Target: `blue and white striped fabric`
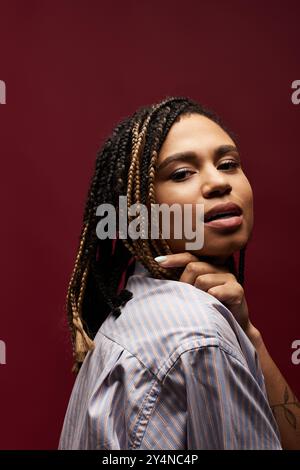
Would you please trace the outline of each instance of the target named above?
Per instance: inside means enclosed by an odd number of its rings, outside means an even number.
[[[182,450],[187,449],[282,449],[278,427],[269,405],[263,376],[255,349],[230,311],[213,296],[189,284],[172,280],[154,279],[142,264],[136,261],[135,271],[128,279],[126,286],[134,295],[121,310],[121,314],[117,319],[110,314],[100,328],[95,338],[96,348],[88,353],[75,381],[67,410],[58,449],[105,449],[109,450],[142,449]]]

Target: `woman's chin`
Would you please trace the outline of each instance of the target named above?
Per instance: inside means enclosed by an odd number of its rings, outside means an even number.
[[[212,247],[204,247],[204,249],[192,251],[193,250],[187,250],[191,253],[200,258],[205,258],[218,261],[220,263],[226,262],[226,260],[239,251],[245,246],[246,242],[245,243],[241,243],[232,245],[229,247],[224,247],[223,251],[218,246]]]

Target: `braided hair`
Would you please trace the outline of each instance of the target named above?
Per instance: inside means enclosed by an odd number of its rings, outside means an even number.
[[[172,253],[168,244],[163,238],[154,239],[141,237],[137,239],[119,238],[118,226],[115,238],[98,239],[96,232],[97,219],[96,210],[99,204],[112,204],[118,213],[119,196],[127,196],[127,210],[131,204],[155,204],[154,178],[159,151],[172,125],[180,120],[181,116],[196,113],[203,115],[214,121],[236,140],[235,135],[225,127],[217,115],[192,99],[185,97],[167,97],[159,103],[139,108],[135,113],[119,122],[97,153],[95,167],[88,192],[77,256],[67,291],[66,306],[72,342],[74,362],[72,371],[77,373],[88,351],[94,348],[93,339],[102,323],[110,312],[118,317],[121,307],[134,295],[124,287],[129,275],[133,273],[135,260],[141,262],[154,278],[178,280],[183,268],[174,269],[164,268],[153,260],[157,256]],[[240,250],[239,271],[237,274],[233,254],[229,260],[229,268],[243,284],[245,247]],[[128,214],[128,224],[132,217]]]

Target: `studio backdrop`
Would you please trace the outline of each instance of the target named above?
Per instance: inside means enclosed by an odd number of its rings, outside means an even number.
[[[300,395],[299,236],[300,161],[299,148],[300,113],[299,2],[218,0],[177,2],[171,1],[70,1],[0,0],[0,67],[1,241],[0,399],[1,407],[0,449],[56,449],[66,408],[75,376],[71,373],[72,359],[71,345],[65,310],[65,297],[79,241],[84,205],[97,151],[117,123],[139,107],[159,101],[168,96],[187,96],[214,110],[237,135],[244,170],[252,186],[254,195],[254,232],[247,250],[245,268],[245,289],[252,322],[259,328],[270,353],[296,394]]]

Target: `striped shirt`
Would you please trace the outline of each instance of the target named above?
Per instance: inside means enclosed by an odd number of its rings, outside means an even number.
[[[95,337],[95,349],[88,352],[75,381],[66,413],[59,443],[59,449],[95,449],[118,450],[156,449],[167,450],[198,449],[281,449],[279,429],[268,402],[264,379],[256,350],[230,311],[213,296],[188,283],[172,280],[155,279],[141,263],[136,261],[135,270],[127,281],[126,287],[134,295],[121,309],[121,314],[117,319],[110,313],[102,324]]]

